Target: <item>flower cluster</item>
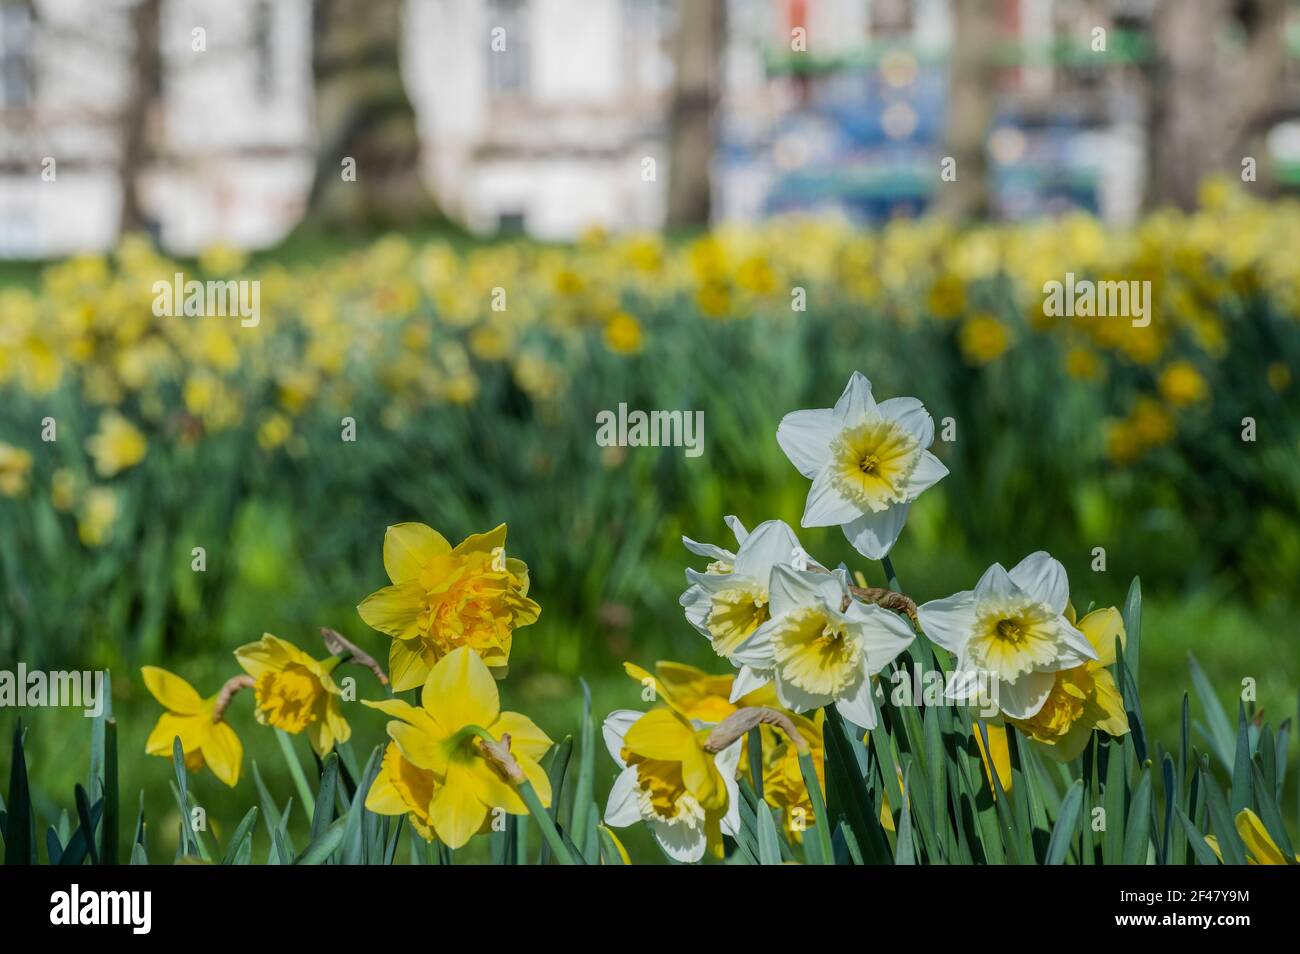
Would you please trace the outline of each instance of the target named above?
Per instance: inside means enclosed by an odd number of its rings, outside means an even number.
[[[492,812],[521,815],[551,803],[550,782],[537,761],[551,748],[552,740],[525,715],[502,710],[494,677],[504,675],[514,627],[535,621],[541,609],[527,597],[528,569],[521,561],[504,557],[505,526],[470,537],[455,548],[429,526],[406,522],[389,528],[384,541],[384,565],[393,584],[368,598],[357,608],[364,621],[392,637],[393,690],[418,689],[419,706],[396,698],[361,701],[393,718],[387,725],[389,739],[364,804],[377,815],[404,816],[421,837],[457,849],[493,822]],[[204,700],[186,680],[153,666],[143,668],[144,683],[165,710],[146,743],[147,753],[170,758],[177,739],[189,770],[209,767],[224,784],[234,787],[240,776],[242,745],[225,717],[233,696],[243,688],[253,689],[256,721],[290,735],[306,734],[315,753],[322,758],[348,741],[352,733],[341,704],[350,700],[332,673],[347,660],[371,667],[384,685],[389,678],[373,660],[333,630],[322,631],[334,654],[321,661],[270,633],[233,653],[246,674],[232,677],[217,694]]]
[[[605,822],[616,828],[643,821],[667,856],[689,863],[723,851],[721,835],[738,835],[738,778],[762,792],[767,804],[782,811],[786,831],[797,838],[814,818],[810,788],[823,784],[825,713],[869,733],[878,726],[879,675],[911,647],[919,632],[953,656],[947,699],[972,703],[982,688],[998,706],[991,724],[974,732],[990,781],[995,771],[1004,790],[1012,786],[1007,727],[1018,728],[1063,762],[1076,758],[1096,728],[1118,737],[1129,731],[1122,701],[1108,669],[1124,639],[1123,622],[1115,609],[1098,610],[1076,620],[1064,567],[1043,551],[1030,555],[1009,571],[994,563],[973,589],[915,608],[898,592],[853,585],[846,566],[830,569],[805,552],[792,528],[776,519],[748,530],[737,517],[728,516],[734,548],[682,538],[687,550],[710,561],[703,570],[686,569],[687,588],[680,600],[687,620],[736,671],[717,677],[673,663],[660,663],[653,675],[630,663],[626,668],[661,704],[647,712],[620,709],[604,721],[605,742],[620,771],[606,806]],[[914,500],[948,473],[930,449],[935,435],[932,417],[915,397],[875,401],[869,380],[855,372],[834,408],[794,411],[781,420],[775,438],[790,461],[811,483],[802,521],[804,527],[839,526],[858,553],[887,562]],[[723,730],[742,710],[773,713],[747,737],[731,739]],[[888,799],[881,805],[882,824],[893,830]],[[801,754],[811,760],[816,783],[799,763]],[[750,769],[751,763],[762,766],[761,780]]]

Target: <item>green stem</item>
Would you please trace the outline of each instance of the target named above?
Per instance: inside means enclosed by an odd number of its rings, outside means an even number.
[[[293,750],[292,741],[287,733],[276,727],[275,733],[285,759],[288,765],[292,779],[298,791],[300,799],[307,812],[308,818],[314,817],[315,803],[306,778],[299,761]]]
[[[747,745],[749,769],[753,788],[759,802],[764,800],[763,783],[762,738],[760,728],[756,726],[748,732],[748,741]]]
[[[822,789],[816,773],[815,765],[810,752],[801,752],[798,757],[803,779],[811,801],[815,822],[814,828],[819,842],[820,852],[823,864],[834,864],[834,857],[830,834],[830,819]]]
[[[516,790],[541,830],[554,855],[561,864],[573,865],[575,862],[564,841],[547,811],[542,804],[530,781],[525,780]]]
[[[888,588],[896,593],[901,592],[901,587],[891,560],[888,555],[881,558],[882,568],[886,578]]]

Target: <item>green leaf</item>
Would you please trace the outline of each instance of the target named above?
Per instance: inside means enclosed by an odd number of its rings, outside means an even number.
[[[1182,826],[1188,842],[1199,864],[1204,865],[1219,865],[1220,861],[1206,842],[1204,834],[1199,831],[1181,808],[1176,808],[1175,811]]]
[[[85,788],[78,783],[74,789],[75,803],[81,829],[86,833],[85,840],[92,865],[99,865],[99,860],[95,846],[95,820],[92,820],[89,801]]]
[[[551,759],[548,772],[552,792],[551,805],[548,811],[551,826],[555,827],[562,798],[563,786],[573,746],[572,736],[566,736],[549,754]],[[543,865],[549,862],[553,849],[553,838],[543,837],[538,863]]]
[[[1141,617],[1142,601],[1140,581],[1139,577],[1133,577],[1121,615],[1123,620],[1126,636],[1128,664],[1135,690],[1139,683],[1140,650],[1141,640]]]
[[[601,863],[607,865],[624,865],[623,857],[609,829],[602,824],[597,825],[601,846]]]
[[[264,782],[260,773],[255,759],[252,763],[252,773],[256,787],[258,791],[262,815],[273,850],[275,834],[280,825],[281,818],[276,804]]]
[[[1145,864],[1147,860],[1151,825],[1152,783],[1150,771],[1145,766],[1142,770],[1129,807],[1128,823],[1125,831],[1122,862],[1127,865],[1136,865]]]
[[[364,828],[365,816],[373,814],[363,807],[369,791],[382,766],[383,746],[376,746],[371,752],[361,777],[357,790],[349,808],[342,844],[343,850],[342,863],[350,865],[361,864],[367,856]]]
[[[1269,835],[1285,858],[1295,858],[1296,853],[1288,834],[1279,808],[1270,788],[1264,784],[1262,776],[1258,767],[1254,767],[1255,784],[1254,789],[1259,810],[1258,815]]]
[[[1063,865],[1078,829],[1082,805],[1084,784],[1081,779],[1072,783],[1063,800],[1046,850],[1045,865]]]
[[[1234,820],[1222,791],[1207,769],[1202,767],[1200,778],[1201,787],[1205,793],[1211,827],[1216,837],[1224,862],[1228,864],[1246,865],[1245,847],[1235,829]]]
[[[23,742],[22,724],[20,719],[14,729],[7,806],[4,826],[5,836],[5,864],[10,865],[24,865],[37,863],[34,836],[34,817],[31,806]]]
[[[1107,757],[1105,786],[1102,795],[1105,824],[1102,840],[1102,859],[1105,864],[1121,864],[1124,835],[1124,806],[1126,798],[1126,775],[1127,745],[1113,742],[1105,745],[1103,749]]]
[[[225,854],[222,859],[222,865],[231,865],[237,863],[237,859],[244,848],[244,842],[248,840],[250,854],[251,848],[252,830],[256,822],[258,814],[258,807],[252,806],[244,816],[231,837]]]
[[[1235,746],[1231,790],[1230,809],[1234,819],[1241,810],[1252,804],[1252,775],[1251,748],[1249,738],[1249,724],[1245,714],[1244,703],[1239,701],[1238,731]]]
[[[319,838],[314,838],[311,843],[293,863],[299,865],[317,865],[324,864],[344,840],[348,821],[346,817],[335,821],[322,832]]]
[[[1209,730],[1197,724],[1210,747],[1225,769],[1232,771],[1234,767],[1235,755],[1234,735],[1227,715],[1215,692],[1211,683],[1204,671],[1194,657],[1189,653],[1188,664],[1192,679],[1193,687],[1204,710]]]
[[[104,750],[103,773],[103,794],[104,807],[101,825],[101,844],[100,855],[102,863],[108,865],[117,865],[119,860],[119,801],[117,735],[117,724],[115,719],[107,718],[103,725]]]
[[[594,766],[597,743],[591,708],[591,691],[585,680],[579,679],[583,694],[583,711],[580,735],[580,747],[578,773],[574,793],[570,826],[576,843],[589,862],[599,848],[593,835],[594,830],[589,823],[593,801]]]
[[[880,837],[878,817],[873,815],[872,799],[851,748],[843,719],[832,704],[824,708],[825,717],[823,727],[826,781],[828,792],[838,804],[838,811],[844,815],[847,825],[854,831],[860,845],[880,844]],[[822,822],[822,815],[815,815],[816,823]]]
[[[910,788],[911,768],[910,765],[905,776],[902,790],[894,861],[896,865],[912,865],[916,863],[912,826],[912,812],[910,798]]]
[[[102,799],[91,807],[88,814],[88,825],[79,825],[67,841],[59,863],[63,866],[79,866],[85,860],[93,846],[94,830],[98,823],[102,809]]]
[[[782,861],[779,843],[779,838],[773,816],[773,811],[764,804],[760,806],[757,812],[758,855],[759,863],[763,865],[779,865]]]
[[[322,837],[334,819],[340,764],[338,755],[331,751],[325,756],[316,799],[315,800],[311,819],[310,842],[314,843]]]

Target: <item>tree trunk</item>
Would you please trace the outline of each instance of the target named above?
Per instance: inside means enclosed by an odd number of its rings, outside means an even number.
[[[1197,0],[1193,2],[1164,2],[1158,7],[1153,25],[1157,55],[1150,107],[1151,134],[1149,175],[1147,197],[1151,206],[1170,205],[1190,210],[1195,205],[1198,185],[1205,175],[1220,164],[1225,130],[1223,120],[1226,109],[1216,67],[1216,47],[1227,10],[1225,0]]]
[[[1193,2],[1164,1],[1158,9],[1154,24],[1157,52],[1150,107],[1151,158],[1147,195],[1149,206],[1173,205],[1186,210],[1195,208],[1199,183],[1213,171],[1240,177],[1242,160],[1249,155],[1256,160],[1258,181],[1267,189],[1270,177],[1263,137],[1274,114],[1283,85],[1285,0],[1246,0],[1233,4],[1225,0],[1197,0]],[[1229,19],[1235,15],[1245,41],[1243,50],[1225,54],[1221,46]]]
[[[714,151],[714,119],[720,98],[725,37],[725,0],[681,0],[678,12],[678,26],[674,41],[674,59],[675,71],[670,120],[670,157],[667,208],[667,225],[670,229],[708,226],[712,210],[711,164]]]
[[[438,219],[438,209],[420,176],[421,147],[415,114],[401,78],[399,55],[402,32],[402,0],[315,0],[313,11],[313,70],[317,142],[315,174],[302,226],[356,230],[405,226]]]
[[[999,4],[990,0],[953,0],[951,6],[953,18],[949,65],[948,106],[944,157],[955,159],[955,180],[940,180],[934,206],[937,215],[961,223],[987,216],[991,210],[986,148],[988,130],[993,116],[996,94],[993,56],[998,37],[997,22]]]
[[[162,74],[160,42],[161,0],[138,0],[131,13],[133,53],[129,94],[120,119],[121,139],[118,172],[120,187],[119,234],[156,230],[156,224],[145,214],[139,190],[139,178],[152,158],[151,125],[161,93]]]

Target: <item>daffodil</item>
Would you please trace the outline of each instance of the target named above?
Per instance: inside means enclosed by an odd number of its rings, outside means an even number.
[[[731,696],[736,677],[733,673],[713,675],[695,667],[670,661],[658,661],[653,674],[630,662],[624,664],[625,672],[644,687],[653,690],[654,698],[646,701],[661,701],[687,718],[707,724],[715,724],[724,720],[743,706],[774,706],[778,702],[769,682],[732,703]]]
[[[801,474],[812,481],[801,523],[805,527],[840,526],[857,551],[874,560],[886,556],[900,534],[912,502],[925,490],[947,475],[947,468],[928,450],[934,435],[933,420],[919,400],[910,397],[894,398],[878,403],[873,399],[870,381],[855,371],[834,408],[794,411],[783,418],[776,433],[779,445]]]
[[[1122,617],[1117,609],[1110,607],[1089,612],[1076,624],[1096,652],[1097,658],[1078,666],[1057,671],[1052,689],[1042,707],[1029,719],[1011,721],[1034,740],[1045,745],[1047,754],[1055,759],[1068,762],[1080,756],[1096,728],[1118,738],[1130,730],[1122,696],[1108,668],[1116,662],[1116,639],[1123,646],[1126,638]],[[1067,618],[1074,623],[1073,607],[1067,607]]]
[[[1290,862],[1269,834],[1262,821],[1255,812],[1248,808],[1243,808],[1236,816],[1234,826],[1246,849],[1247,865],[1285,865],[1289,863],[1300,863],[1300,855],[1295,855],[1295,862]],[[1204,839],[1222,863],[1223,857],[1216,837],[1208,834]]]
[[[626,827],[643,820],[664,852],[675,861],[691,863],[700,861],[707,851],[720,858],[723,852],[722,833],[737,834],[740,823],[736,773],[741,751],[740,739],[715,755],[704,748],[710,731],[671,708],[658,708],[646,713],[630,710],[613,711],[603,725],[603,733],[609,752],[622,771],[611,789],[603,820],[612,827]]]
[[[781,564],[774,569],[771,579],[771,617],[735,652],[735,660],[750,667],[760,681],[774,680],[780,705],[796,713],[831,704],[849,721],[866,729],[876,726],[873,676],[886,667],[915,637],[910,625],[892,611],[851,598],[843,569],[831,573],[795,569]],[[741,685],[738,680],[732,694],[753,688]]]
[[[0,496],[17,497],[26,491],[32,464],[32,455],[25,450],[0,441]]]
[[[374,798],[377,812],[395,813],[399,805],[416,804],[408,813],[451,848],[461,847],[490,820],[490,813],[498,809],[517,816],[529,813],[522,798],[483,749],[486,734],[495,743],[509,736],[509,751],[544,806],[550,805],[551,792],[548,778],[538,763],[552,744],[550,738],[525,715],[501,710],[497,686],[486,663],[469,647],[457,647],[436,663],[423,684],[420,708],[398,699],[363,702],[395,718],[387,724],[388,734],[396,745],[398,758],[385,753],[384,780]]]
[[[141,671],[146,688],[165,709],[146,741],[146,754],[172,758],[174,739],[180,738],[186,766],[190,771],[200,771],[206,764],[220,781],[232,788],[238,781],[242,758],[242,746],[234,730],[215,713],[220,693],[204,700],[185,679],[158,667],[144,666]]]
[[[366,809],[377,814],[393,816],[405,815],[414,830],[427,841],[434,842],[435,836],[430,809],[435,794],[440,786],[437,778],[432,771],[421,768],[405,758],[396,742],[389,741],[385,749],[380,768],[367,794],[365,805]]]
[[[1029,719],[1041,710],[1054,689],[1056,672],[1098,660],[1098,652],[1065,615],[1069,599],[1067,575],[1062,565],[1041,550],[1025,558],[1009,572],[996,563],[983,574],[975,589],[921,605],[917,613],[923,630],[930,639],[957,656],[956,669],[947,691],[950,698],[960,698],[984,686],[1005,715],[1014,719]]]
[[[692,552],[712,557],[714,561],[704,573],[689,569],[685,573],[690,585],[680,598],[687,620],[708,639],[717,654],[741,668],[740,679],[742,693],[761,684],[763,680],[734,660],[735,651],[769,618],[769,579],[776,564],[802,561],[802,568],[818,565],[806,556],[792,530],[781,520],[766,521],[749,534],[736,518],[730,516],[727,521],[737,538],[738,549],[735,553],[682,538]]]
[[[272,726],[291,734],[306,732],[313,748],[318,755],[324,756],[338,743],[347,741],[351,734],[350,726],[343,716],[340,703],[342,693],[330,674],[338,658],[319,662],[295,646],[271,634],[264,634],[260,641],[239,647],[235,652],[235,657],[244,670],[253,678],[256,703],[255,715],[259,723]]]
[[[136,465],[146,456],[148,446],[144,435],[127,419],[115,411],[108,411],[101,418],[98,432],[87,440],[87,448],[94,459],[96,471],[100,477],[107,478]]]
[[[759,728],[763,746],[762,760],[763,768],[762,789],[765,802],[782,812],[783,828],[794,841],[801,841],[803,832],[817,821],[801,768],[797,745],[778,728],[770,724],[761,724]],[[806,743],[820,784],[825,785],[823,733],[824,710],[817,710],[812,718],[792,713],[787,715]]]
[[[453,549],[446,539],[425,524],[405,523],[389,527],[384,540],[384,564],[392,584],[370,595],[357,608],[365,623],[393,638],[389,669],[395,692],[422,686],[437,662],[460,646],[471,647],[500,678],[506,672],[514,629],[536,622],[541,608],[528,597],[528,568],[521,560],[505,557],[506,526],[502,524],[488,533],[471,535]]]

